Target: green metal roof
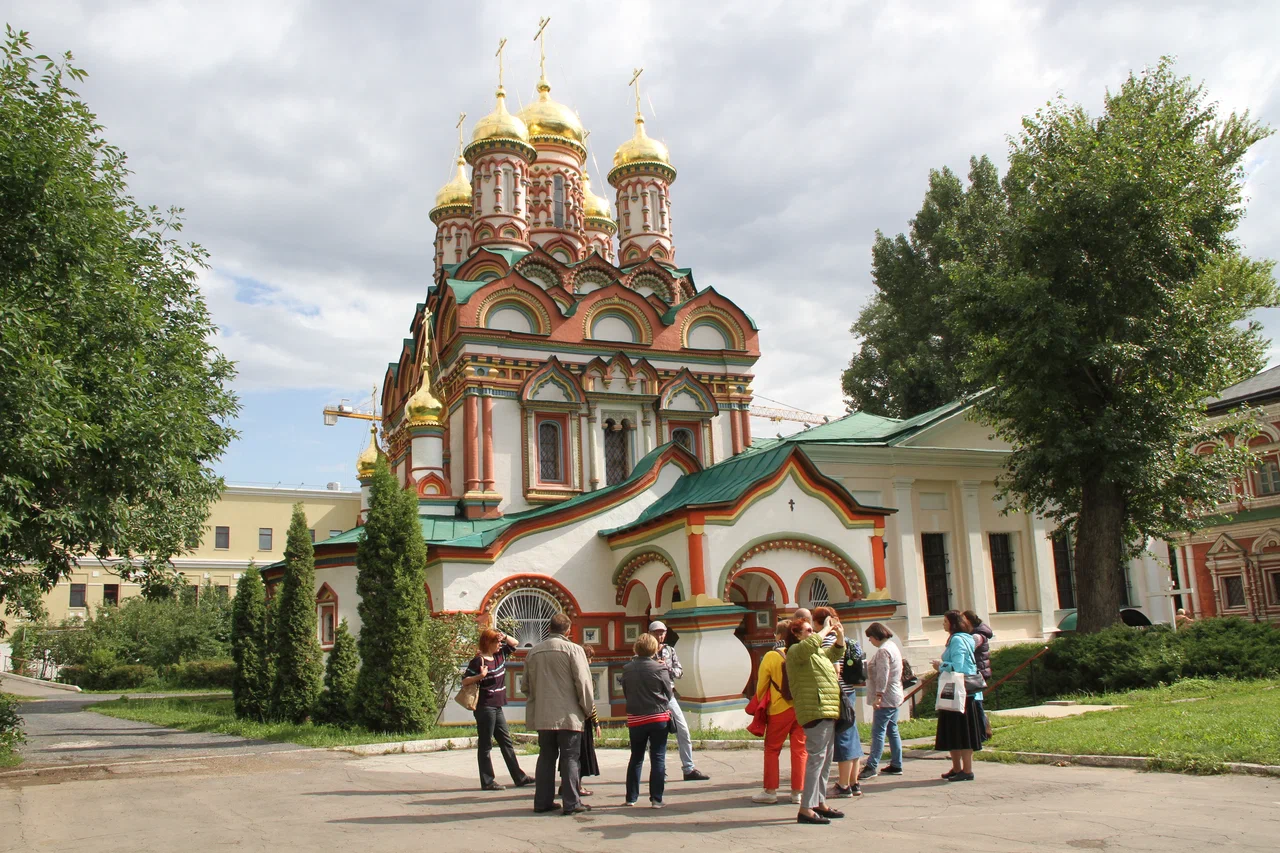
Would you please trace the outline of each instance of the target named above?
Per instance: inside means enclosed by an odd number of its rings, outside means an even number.
[[[767,440],[760,445],[769,450],[776,444],[796,443],[800,444],[817,443],[844,445],[876,445],[891,446],[899,444],[928,427],[971,406],[978,394],[954,401],[906,420],[878,416],[862,412],[855,412],[830,422],[777,439]],[[756,451],[757,445],[753,443],[751,450]]]
[[[466,519],[442,516],[418,516],[424,541],[431,543],[448,541],[475,534],[492,527],[502,525],[505,519]],[[362,527],[356,527],[337,536],[332,537],[316,545],[343,544],[355,543],[359,541]]]
[[[469,281],[453,279],[446,279],[447,286],[453,291],[456,301],[460,304],[465,304],[473,294],[490,282],[488,281]]]

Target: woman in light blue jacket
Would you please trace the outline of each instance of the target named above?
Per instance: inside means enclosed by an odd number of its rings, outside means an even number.
[[[974,703],[982,700],[982,692],[966,696],[964,712],[939,710],[934,749],[950,752],[952,769],[941,777],[949,782],[973,781],[973,751],[981,749],[983,736],[982,723]],[[969,623],[959,610],[950,610],[943,615],[944,625],[950,635],[941,659],[932,662],[939,672],[955,672],[974,676],[978,671],[974,655],[974,644]]]

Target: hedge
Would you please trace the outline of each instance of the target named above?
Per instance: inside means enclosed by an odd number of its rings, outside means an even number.
[[[165,673],[165,682],[171,686],[187,688],[208,688],[231,689],[236,668],[231,660],[217,660],[199,660],[183,662],[168,668]]]
[[[152,667],[142,664],[125,664],[99,670],[90,667],[73,665],[61,667],[58,680],[92,690],[114,690],[136,688],[153,681],[157,678],[157,671]]]

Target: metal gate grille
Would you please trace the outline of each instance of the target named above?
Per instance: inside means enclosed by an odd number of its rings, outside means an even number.
[[[621,482],[627,477],[627,438],[625,429],[606,429],[604,441],[606,480],[606,485],[613,485]]]
[[[520,589],[512,592],[499,603],[494,612],[495,624],[500,625],[515,624],[514,634],[522,647],[530,647],[546,639],[549,635],[549,620],[562,609],[558,601],[550,594],[538,589]]]

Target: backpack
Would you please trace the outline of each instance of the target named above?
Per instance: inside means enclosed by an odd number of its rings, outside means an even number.
[[[914,674],[909,662],[904,658],[902,661],[902,670],[901,683],[905,686],[912,686],[918,683],[918,679]]]
[[[851,641],[846,647],[842,670],[842,679],[846,685],[861,685],[866,683],[867,678],[866,657]]]

